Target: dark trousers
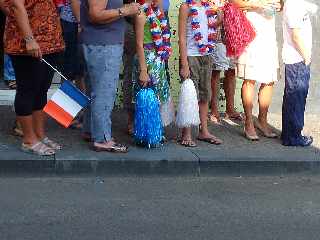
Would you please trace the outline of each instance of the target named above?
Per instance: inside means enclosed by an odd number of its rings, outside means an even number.
[[[282,141],[284,145],[298,145],[302,141],[303,141],[301,132],[302,132],[304,125],[304,115],[307,97],[309,88],[310,74],[310,66],[307,66],[302,62],[294,64],[287,64],[285,67],[285,87],[283,100],[282,115]]]
[[[32,114],[32,112],[42,110],[47,102],[47,93],[51,83],[54,73],[54,71],[45,64],[38,59],[30,56],[14,55],[10,55],[12,61],[16,76],[17,88],[14,105],[17,116],[28,116]],[[42,57],[53,65],[59,68],[60,62],[60,53],[54,53],[52,54],[45,55]]]

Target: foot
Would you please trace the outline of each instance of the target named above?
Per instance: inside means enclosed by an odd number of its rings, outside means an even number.
[[[190,148],[197,147],[196,143],[191,139],[182,139],[180,143],[180,145],[185,147]]]
[[[296,144],[289,144],[283,143],[284,146],[294,146],[307,147],[312,145],[313,141],[313,137],[309,136],[303,136],[299,142],[298,140]]]
[[[98,142],[93,143],[93,150],[97,152],[105,152],[122,153],[127,153],[128,151],[128,147],[122,144],[115,143],[113,140],[108,141],[103,143],[96,143]]]
[[[198,138],[197,139],[198,141],[202,141],[210,144],[216,145],[220,145],[224,142],[222,140],[213,135],[209,133],[205,133],[207,134],[199,134]]]
[[[81,130],[83,126],[81,122],[79,120],[75,119],[71,124],[69,127],[70,129]]]
[[[128,123],[127,128],[127,132],[129,136],[132,136],[134,134],[134,130],[133,123]]]
[[[83,133],[82,132],[81,137],[85,142],[92,142],[93,141],[90,133]]]
[[[244,134],[245,138],[249,140],[250,141],[259,141],[259,138],[254,127],[252,126],[250,126],[246,127],[245,125],[244,130]]]
[[[59,144],[53,141],[47,137],[46,137],[42,139],[41,142],[51,148],[55,150],[62,150],[62,146]]]
[[[258,121],[255,124],[256,128],[262,133],[264,137],[269,138],[276,138],[279,136],[275,133],[274,133],[267,123],[265,124],[263,124]]]
[[[221,124],[221,121],[220,116],[217,112],[216,114],[211,113],[208,117],[210,122],[214,124],[218,124],[217,125]]]
[[[33,154],[41,156],[51,156],[55,154],[55,150],[49,147],[45,144],[40,141],[38,141],[38,142],[30,144],[26,143],[22,143],[21,150],[24,152]]]
[[[226,112],[225,119],[228,119],[233,121],[237,121],[241,122],[245,120],[244,119],[241,113],[237,112],[238,111],[235,111],[231,112]]]

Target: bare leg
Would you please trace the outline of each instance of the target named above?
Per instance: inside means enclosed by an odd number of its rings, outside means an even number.
[[[33,119],[32,115],[28,115],[30,116],[17,116],[17,120],[20,124],[23,132],[23,143],[30,145],[32,145],[38,142],[39,140],[33,128]]]
[[[259,114],[258,118],[259,126],[263,132],[267,134],[268,135],[272,134],[272,131],[269,126],[267,120],[267,116],[272,97],[273,89],[273,83],[269,83],[271,84],[261,84],[261,86],[259,92]]]
[[[224,90],[226,98],[226,115],[232,118],[241,118],[241,116],[239,112],[235,111],[234,103],[235,91],[236,85],[235,70],[233,69],[228,69],[225,73],[224,86]]]
[[[127,126],[127,130],[129,135],[132,135],[134,130],[134,115],[133,111],[129,110],[128,113]]]
[[[242,101],[245,113],[246,118],[245,121],[245,131],[249,136],[253,136],[256,137],[257,135],[254,125],[252,112],[253,108],[253,99],[254,93],[255,81],[249,80],[244,80],[242,87]]]
[[[218,96],[217,96],[220,83],[220,71],[213,70],[215,71],[212,72],[211,85],[212,94],[211,101],[211,111],[210,120],[213,122],[217,123],[220,121],[220,117],[218,109]]]
[[[223,141],[219,139],[210,133],[208,129],[207,117],[208,113],[208,102],[204,102],[200,101],[199,104],[200,115],[200,119],[201,125],[198,139],[213,139],[217,144],[221,144],[222,142]]]
[[[36,135],[38,139],[42,139],[46,137],[45,130],[45,126],[47,119],[47,115],[41,110],[37,111],[35,111],[32,113],[33,123],[33,128]]]

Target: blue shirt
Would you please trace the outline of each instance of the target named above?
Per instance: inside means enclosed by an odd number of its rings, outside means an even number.
[[[81,10],[80,12],[81,16],[80,19],[82,31],[80,34],[81,43],[89,45],[112,45],[123,44],[124,40],[125,22],[124,18],[121,18],[112,22],[104,24],[95,24],[89,21],[89,9],[88,0],[83,0],[80,5]],[[123,0],[108,0],[107,4],[106,9],[117,9],[123,6]]]
[[[163,10],[166,12],[170,11],[169,10],[170,4],[170,0],[163,0]]]
[[[71,5],[71,1],[69,0],[67,0],[65,4],[61,7],[60,18],[65,21],[70,22],[76,23],[77,21],[77,20],[73,13]]]

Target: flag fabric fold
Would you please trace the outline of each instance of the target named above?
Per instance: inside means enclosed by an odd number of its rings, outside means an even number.
[[[73,120],[83,108],[85,108],[91,100],[78,89],[69,81],[64,81],[60,88],[55,92],[44,108],[44,112],[45,112],[66,128],[69,127]]]

